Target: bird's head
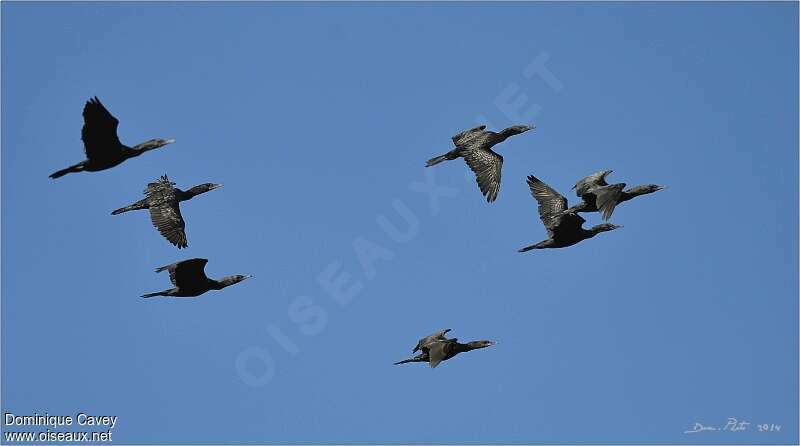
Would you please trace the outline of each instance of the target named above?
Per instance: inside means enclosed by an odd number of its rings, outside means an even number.
[[[600,172],[600,178],[604,180],[605,180],[606,177],[612,173],[613,173],[613,170],[605,170]]]
[[[620,228],[624,226],[607,223],[603,223],[595,226],[591,230],[596,233],[611,231]]]
[[[470,342],[467,344],[470,348],[471,349],[477,349],[484,348],[496,345],[496,342],[487,340],[477,340],[479,341],[474,341]]]
[[[164,146],[175,142],[175,139],[151,139],[140,144],[134,147],[134,149],[142,153],[146,151],[157,149]]]
[[[666,186],[662,186],[654,184],[644,184],[646,185],[641,185],[633,187],[626,192],[633,195],[641,195],[653,193],[666,188]]]
[[[535,129],[535,125],[531,124],[530,126],[526,125],[515,125],[508,128],[506,130],[510,135],[514,135],[519,134]]]
[[[204,183],[193,187],[188,191],[194,195],[203,193],[222,187],[222,184],[210,183]]]
[[[234,276],[229,276],[222,278],[219,282],[225,287],[232,285],[253,277],[252,275],[232,275]]]

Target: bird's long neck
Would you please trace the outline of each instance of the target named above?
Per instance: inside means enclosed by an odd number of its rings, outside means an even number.
[[[506,139],[510,137],[518,134],[518,132],[512,128],[507,128],[495,134],[496,136],[496,142],[502,142],[506,140]]]
[[[145,142],[140,144],[136,145],[131,148],[127,148],[129,157],[135,157],[140,155],[146,152],[154,149],[159,147],[155,147],[148,142]]]
[[[219,280],[215,281],[214,281],[219,288],[215,288],[217,289],[221,289],[234,284],[238,282],[238,281],[235,276],[226,276]]]
[[[619,202],[622,202],[630,200],[638,196],[647,194],[651,193],[655,191],[643,185],[633,187],[621,192]]]
[[[584,234],[586,239],[591,238],[595,236],[601,232],[603,232],[598,225],[593,227],[588,229],[584,231]]]
[[[180,191],[179,194],[181,201],[189,200],[198,195],[208,191],[200,186],[196,186],[184,191]]]
[[[467,344],[456,343],[454,350],[457,352],[466,352],[481,348],[483,347],[478,343],[473,341],[474,342],[465,343]]]

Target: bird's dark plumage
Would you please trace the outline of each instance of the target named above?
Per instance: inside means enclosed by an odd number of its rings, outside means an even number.
[[[54,179],[70,173],[89,171],[93,172],[108,169],[118,165],[130,158],[138,156],[147,151],[155,149],[174,142],[174,140],[154,139],[147,141],[132,148],[121,143],[117,134],[117,129],[119,122],[104,106],[96,96],[86,102],[83,112],[84,124],[82,128],[81,137],[87,159],[79,163],[53,173],[49,176]]]
[[[577,195],[582,201],[564,212],[571,213],[601,211],[603,220],[609,220],[616,206],[637,196],[655,192],[665,187],[652,184],[638,186],[625,190],[626,183],[608,184],[604,179],[613,171],[608,170],[598,172],[580,180],[574,188]]]
[[[487,126],[483,125],[461,132],[451,138],[456,148],[447,153],[428,160],[426,167],[432,166],[447,160],[463,157],[470,169],[475,173],[478,186],[489,203],[496,200],[500,188],[503,157],[492,150],[493,146],[504,141],[511,136],[519,134],[534,128],[533,126],[518,125],[507,128],[500,132],[485,131]]]
[[[181,297],[195,297],[211,290],[218,290],[234,284],[251,277],[242,275],[227,276],[219,280],[214,280],[209,278],[205,275],[204,268],[208,260],[200,258],[193,258],[157,268],[156,272],[168,271],[171,281],[175,287],[170,289],[159,292],[145,294],[140,297],[148,298],[158,296]]]
[[[156,181],[148,184],[144,192],[145,198],[131,205],[113,211],[111,215],[115,215],[132,210],[149,209],[152,223],[159,232],[171,243],[180,249],[188,246],[185,230],[185,222],[181,214],[179,203],[190,199],[197,195],[217,188],[222,185],[211,183],[207,183],[196,186],[186,191],[180,189],[164,175]]]
[[[420,340],[412,353],[420,350],[421,353],[408,359],[394,363],[398,365],[413,362],[428,362],[431,368],[438,366],[443,361],[449,359],[460,353],[495,345],[495,342],[486,340],[476,341],[470,342],[465,344],[459,343],[457,338],[447,339],[444,335],[451,330],[447,329],[435,333]]]
[[[429,344],[433,342],[439,341],[446,340],[445,335],[452,329],[444,329],[423,338],[419,340],[412,352],[413,353],[424,348]]]
[[[532,249],[559,248],[571,246],[583,240],[593,237],[598,233],[613,230],[620,226],[608,224],[597,225],[587,230],[582,227],[585,220],[576,213],[563,212],[567,209],[567,199],[542,181],[531,175],[526,179],[531,193],[538,204],[538,210],[540,218],[548,233],[548,239],[533,245],[522,248],[518,252],[525,252]]]

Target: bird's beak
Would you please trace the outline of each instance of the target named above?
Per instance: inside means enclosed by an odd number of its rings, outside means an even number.
[[[213,190],[219,188],[223,186],[222,184],[213,184],[210,189],[211,190]]]
[[[252,275],[245,275],[243,280],[251,278],[255,277]]]
[[[528,126],[528,130],[534,130],[536,129],[536,125],[535,124],[531,124]]]
[[[165,145],[167,144],[171,144],[176,142],[176,140],[174,139],[168,139],[164,141]]]
[[[659,187],[655,190],[657,191],[667,189],[670,187],[668,186],[657,186]]]
[[[495,341],[490,341],[488,346],[493,346],[497,345],[497,342]]]

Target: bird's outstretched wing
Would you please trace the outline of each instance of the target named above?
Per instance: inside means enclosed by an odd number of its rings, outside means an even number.
[[[485,195],[488,202],[492,202],[496,200],[499,191],[501,180],[501,172],[503,161],[503,157],[490,149],[478,149],[469,150],[465,152],[463,156],[467,164],[475,174],[478,185],[483,195]]]
[[[115,158],[121,150],[122,145],[117,135],[118,120],[104,107],[97,97],[87,100],[83,111],[84,123],[82,130],[82,139],[84,146],[86,155],[89,160],[102,160]]]
[[[538,209],[541,220],[548,231],[548,235],[552,238],[557,237],[559,232],[567,230],[572,231],[581,227],[585,220],[576,213],[563,213],[567,208],[567,200],[555,190],[531,174],[527,179],[531,194],[538,203]]]
[[[601,186],[607,186],[608,184],[605,179],[606,176],[612,172],[610,171],[599,171],[581,179],[572,187],[576,192],[576,196],[581,197],[593,188]]]
[[[486,129],[486,125],[482,125],[477,127],[476,127],[463,131],[452,137],[453,143],[457,146],[461,145],[464,140],[468,139],[471,134],[484,131]]]
[[[602,213],[603,220],[609,220],[616,206],[619,202],[625,183],[620,183],[612,185],[596,187],[590,190],[586,193],[589,194],[594,195],[597,209]]]
[[[430,344],[428,352],[429,356],[429,364],[431,368],[434,368],[440,364],[448,355],[453,346],[454,342],[448,341],[441,341]]]
[[[550,230],[555,226],[559,218],[559,214],[567,208],[567,199],[561,195],[556,191],[533,175],[528,175],[527,181],[531,194],[538,204],[538,210],[540,218],[546,228]]]
[[[428,345],[434,342],[438,341],[442,341],[446,340],[445,334],[452,330],[450,329],[445,329],[436,332],[419,340],[418,343],[412,352],[413,353],[419,350],[425,351]]]
[[[204,268],[208,261],[208,259],[198,258],[177,262],[175,269],[170,270],[170,278],[174,285],[180,288],[188,285],[197,283],[208,279],[204,272]]]
[[[170,276],[170,281],[176,286],[180,287],[182,283],[186,283],[186,280],[195,280],[198,278],[206,278],[204,271],[204,268],[208,260],[203,258],[193,258],[160,267],[155,270],[157,272],[168,271]]]
[[[161,234],[171,243],[179,248],[186,248],[188,244],[185,233],[185,222],[182,217],[179,206],[176,201],[171,203],[162,203],[155,205],[151,205],[149,209],[152,223]]]

